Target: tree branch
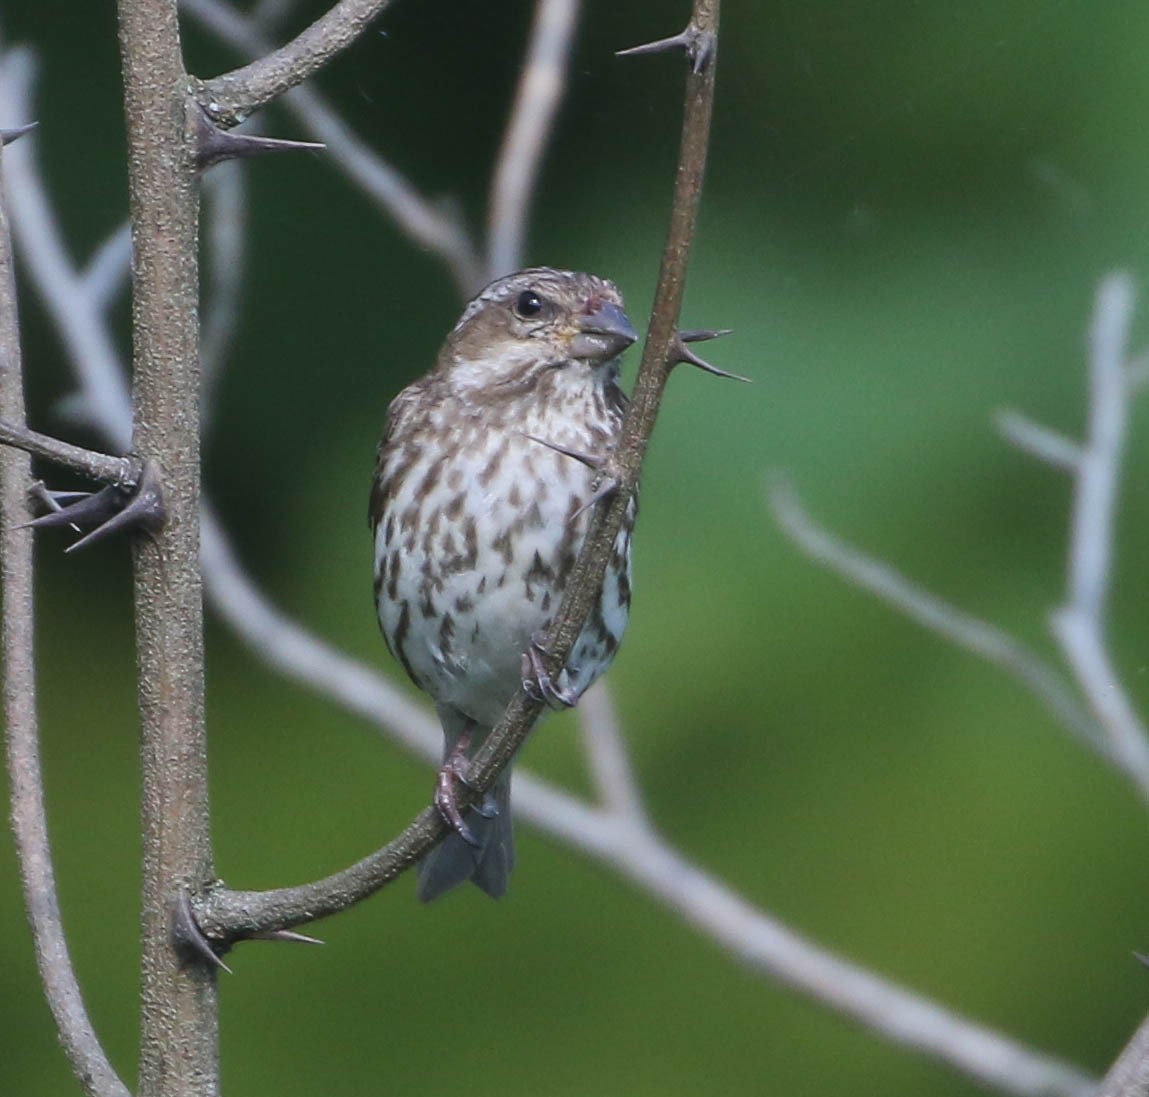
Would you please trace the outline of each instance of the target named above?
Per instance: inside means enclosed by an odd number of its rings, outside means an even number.
[[[487,275],[488,281],[519,269],[523,264],[525,237],[541,160],[553,128],[553,121],[561,100],[579,12],[579,0],[538,0],[533,28],[515,102],[496,164],[489,205]]]
[[[214,878],[208,809],[207,746],[204,726],[202,604],[199,558],[199,357],[197,335],[197,182],[195,158],[196,118],[188,108],[187,77],[182,64],[175,0],[118,0],[128,142],[133,251],[134,423],[136,453],[161,471],[168,514],[167,524],[154,537],[139,539],[134,548],[139,697],[141,719],[143,872],[140,1097],[214,1097],[219,1091],[218,1007],[215,971],[204,964],[184,963],[172,937],[172,920],[181,891],[196,895]]]
[[[5,419],[0,419],[0,446],[15,448],[33,456],[43,458],[93,480],[130,490],[138,486],[142,465],[135,457],[117,457],[85,449],[37,432]]]
[[[1134,306],[1133,285],[1127,275],[1111,275],[1098,290],[1090,339],[1089,412],[1087,435],[1076,470],[1074,510],[1071,523],[1066,604],[1053,615],[1052,628],[1067,661],[1121,764],[1137,783],[1143,796],[1149,800],[1149,736],[1122,684],[1105,641],[1105,621],[1112,561],[1115,518],[1133,388],[1127,362],[1128,337]]]
[[[645,822],[628,762],[609,713],[598,711],[598,690],[587,695],[579,712],[587,727],[587,748],[604,807],[590,806],[527,771],[516,774],[516,811],[525,820],[570,848],[604,863],[720,945],[732,957],[900,1043],[935,1057],[967,1075],[1021,1097],[1038,1094],[1084,1097],[1092,1091],[1091,1081],[1076,1069],[1017,1044],[815,946],[745,900],[729,886],[698,869]],[[209,507],[204,505],[202,531],[203,572],[214,607],[258,656],[295,681],[301,682],[376,724],[429,762],[439,760],[442,733],[433,717],[381,674],[331,647],[270,604],[240,567]],[[57,226],[50,220],[36,224],[47,236],[28,233],[24,251],[39,289],[57,324],[76,323],[74,346],[97,344],[108,336],[100,302],[76,298],[75,276],[65,257],[60,268],[41,261],[44,248],[62,253]],[[120,407],[124,371],[114,355],[101,357],[84,387],[106,395],[102,407]],[[103,431],[126,436],[130,423],[95,417]],[[28,186],[44,187],[33,178]]]
[[[192,88],[196,99],[206,112],[222,127],[234,126],[288,90],[300,84],[353,43],[377,16],[385,10],[391,0],[342,0],[290,42],[246,66],[205,81],[192,78]]]
[[[33,543],[31,530],[18,528],[29,517],[26,501],[31,478],[30,460],[25,454],[6,446],[0,449],[0,578],[3,590],[2,640],[4,667],[4,707],[11,792],[11,823],[40,976],[61,1043],[71,1065],[89,1097],[130,1097],[109,1061],[92,1026],[71,960],[62,922],[48,832],[40,752],[34,653]],[[0,201],[0,412],[16,429],[25,419],[14,274],[5,205]],[[19,110],[23,105],[15,98],[2,100],[6,110]]]

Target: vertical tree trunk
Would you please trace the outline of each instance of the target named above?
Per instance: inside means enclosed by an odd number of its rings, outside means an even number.
[[[197,331],[197,186],[187,78],[181,56],[175,0],[119,0],[119,16],[127,119],[134,258],[134,451],[160,469],[168,514],[167,526],[156,537],[141,539],[135,554],[135,601],[142,736],[142,808],[143,828],[141,1097],[197,1097],[218,1094],[218,1017],[215,973],[202,964],[183,965],[172,944],[171,917],[180,890],[196,893],[212,878],[203,705],[202,603],[199,569],[199,369]]]

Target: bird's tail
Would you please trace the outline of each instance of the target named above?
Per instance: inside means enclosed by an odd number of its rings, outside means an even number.
[[[425,856],[418,866],[418,898],[424,902],[429,902],[470,879],[492,898],[500,898],[506,893],[515,857],[510,801],[511,774],[507,769],[496,781],[484,806],[485,815],[473,808],[465,814],[465,820],[479,843],[478,847],[469,846],[457,833],[451,833]]]

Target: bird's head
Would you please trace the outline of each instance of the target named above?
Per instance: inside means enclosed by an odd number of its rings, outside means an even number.
[[[448,337],[440,357],[440,367],[448,371],[455,389],[492,389],[533,385],[545,371],[570,369],[615,374],[614,362],[638,337],[625,311],[620,293],[612,281],[588,274],[542,267],[524,270],[494,281],[470,302]],[[599,369],[611,365],[609,372]]]

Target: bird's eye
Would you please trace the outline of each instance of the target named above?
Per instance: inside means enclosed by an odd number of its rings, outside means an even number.
[[[542,313],[544,306],[544,299],[534,291],[528,290],[521,293],[515,301],[514,311],[520,318],[527,319],[538,317]]]

